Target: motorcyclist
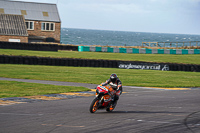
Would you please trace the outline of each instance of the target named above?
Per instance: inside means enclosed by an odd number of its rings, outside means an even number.
[[[109,79],[107,80],[106,81],[106,82],[102,84],[102,86],[106,86],[106,85],[110,84],[111,87],[115,90],[116,90],[116,93],[113,97],[113,103],[115,104],[119,98],[120,94],[121,96],[122,90],[122,83],[119,79],[115,73],[114,73],[112,74],[111,74]]]

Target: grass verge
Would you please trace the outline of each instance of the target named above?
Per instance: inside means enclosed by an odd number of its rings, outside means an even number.
[[[111,73],[116,73],[119,77],[123,84],[123,85],[130,86],[134,86],[155,87],[200,87],[200,83],[199,81],[200,77],[200,73],[196,72],[169,71],[144,70],[125,69],[113,68],[103,68],[81,67],[76,67],[54,66],[50,66],[28,65],[22,65],[0,64],[0,77],[14,78],[27,79],[48,80],[55,81],[63,81],[72,82],[85,83],[100,84],[101,82],[105,82],[109,77]]]
[[[136,61],[155,62],[176,63],[191,64],[200,64],[199,57],[200,59],[200,54],[182,55],[161,54],[135,54],[119,53],[115,53],[95,52],[88,52],[68,51],[60,51],[56,52],[42,51],[38,51],[22,50],[4,49],[0,49],[0,53],[1,55],[5,54],[3,55],[29,56],[47,57],[64,58],[75,58],[90,59],[94,59],[113,60],[117,60],[132,61]]]
[[[17,97],[28,96],[32,96],[48,94],[54,94],[70,92],[86,91],[90,90],[89,89],[82,87],[64,86],[48,85],[44,84],[30,83],[21,82],[11,81],[1,81],[0,79],[0,98],[11,97]]]

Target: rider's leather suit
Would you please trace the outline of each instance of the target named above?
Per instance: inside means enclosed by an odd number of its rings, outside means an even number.
[[[119,79],[120,78],[117,78],[114,84],[110,79],[106,80],[106,82],[101,85],[104,86],[110,84],[111,87],[115,90],[116,90],[116,94],[114,98],[114,101],[119,99],[120,94],[121,96],[122,90],[122,83]]]

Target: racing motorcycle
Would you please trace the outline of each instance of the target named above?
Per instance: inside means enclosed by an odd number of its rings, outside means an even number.
[[[96,91],[96,96],[92,102],[90,106],[90,111],[91,113],[95,113],[98,109],[107,109],[105,110],[109,112],[113,111],[117,103],[115,102],[114,104],[113,99],[113,98],[116,92],[112,87],[108,85],[106,86],[102,86],[102,84],[101,84],[97,86]]]

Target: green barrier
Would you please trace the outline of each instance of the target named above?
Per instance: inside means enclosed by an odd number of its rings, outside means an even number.
[[[78,46],[78,50],[79,52],[83,52],[83,46]]]
[[[90,52],[88,51],[99,52],[109,52],[113,53],[114,52],[124,53],[128,53],[143,54],[141,53],[146,54],[153,54],[157,53],[156,54],[200,54],[200,49],[193,49],[188,50],[188,49],[160,49],[154,50],[156,49],[151,50],[153,49],[146,49],[142,48],[144,49],[130,48],[121,48],[117,49],[119,48],[105,47],[107,48],[101,47],[96,47],[82,46],[78,46],[78,51],[83,52],[83,51]],[[193,52],[193,50],[194,50],[194,53]]]
[[[182,54],[188,54],[188,50],[184,49],[182,49]]]
[[[96,52],[102,52],[102,47],[96,47]]]
[[[164,49],[158,49],[158,54],[164,54]]]
[[[135,53],[139,54],[139,49],[133,49],[133,53]]]
[[[176,50],[174,49],[170,49],[170,54],[176,54]]]
[[[200,50],[198,49],[194,49],[194,54],[200,54]]]
[[[107,52],[112,52],[113,54],[113,48],[109,47],[107,48]]]
[[[83,51],[88,51],[89,52],[90,51],[90,47],[88,46],[84,46],[83,49]]]
[[[87,51],[89,52],[90,51],[90,47],[88,46],[79,46],[78,49],[80,52]]]
[[[152,54],[152,49],[146,49],[146,54]]]
[[[119,53],[127,53],[127,52],[126,48],[119,48]]]

